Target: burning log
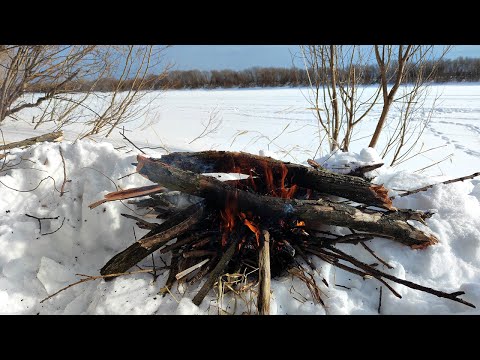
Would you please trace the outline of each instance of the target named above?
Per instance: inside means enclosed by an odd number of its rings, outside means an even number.
[[[237,198],[238,208],[245,212],[249,210],[258,215],[280,219],[303,220],[309,228],[315,228],[321,225],[332,225],[348,227],[360,231],[368,232],[396,240],[413,248],[422,249],[439,241],[433,234],[427,234],[407,223],[409,212],[386,212],[363,210],[344,204],[336,203],[326,200],[306,201],[265,196],[236,189],[213,178],[182,170],[164,163],[159,160],[149,159],[142,156],[138,156],[137,172],[152,181],[161,184],[170,189],[174,189],[204,198],[216,208],[223,209],[229,198],[233,197]]]
[[[374,185],[356,176],[338,174],[322,168],[313,169],[302,165],[285,162],[266,157],[240,152],[212,151],[190,153],[186,152],[177,152],[162,156],[160,161],[183,170],[187,170],[196,173],[223,172],[240,172],[244,174],[253,174],[264,179],[268,177],[279,178],[285,178],[288,171],[288,176],[294,184],[324,193],[347,198],[358,203],[385,208],[391,210],[395,210],[388,196],[388,191],[381,185]]]

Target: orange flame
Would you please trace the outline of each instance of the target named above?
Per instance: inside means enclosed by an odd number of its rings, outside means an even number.
[[[265,178],[268,191],[272,196],[276,196],[275,188],[273,182],[273,176],[271,168],[269,167],[268,166],[266,162],[264,162],[264,166]]]
[[[225,203],[225,209],[220,211],[221,222],[220,229],[222,232],[222,247],[226,246],[230,234],[233,230],[235,226],[237,216],[255,235],[257,246],[260,246],[261,231],[258,222],[254,221],[254,214],[250,213],[239,212],[237,200],[238,198],[238,192],[228,194]],[[269,195],[286,199],[292,198],[297,190],[297,185],[293,185],[289,188],[285,187],[285,181],[288,173],[288,169],[282,162],[281,166],[280,179],[278,177],[275,185],[272,168],[268,166],[266,161],[263,163],[264,167],[265,180],[267,189]],[[253,189],[257,190],[253,175],[253,170],[249,169],[249,181]],[[234,166],[231,172],[237,173],[241,173],[240,167]],[[296,221],[296,227],[304,227],[305,223],[302,221]],[[245,241],[245,237],[238,245],[239,251]],[[283,227],[287,224],[281,219],[279,224]]]
[[[256,224],[251,220],[248,219],[245,214],[241,212],[240,215],[240,217],[243,221],[244,225],[245,225],[255,234],[257,245],[258,247],[260,244],[260,239],[261,233],[259,228],[257,224]]]
[[[265,161],[264,166],[265,178],[268,191],[272,196],[277,197],[288,199],[293,197],[298,187],[294,185],[289,188],[285,188],[285,181],[288,171],[287,167],[282,163],[281,166],[281,170],[280,185],[279,189],[275,189],[272,170]]]
[[[238,211],[237,204],[237,199],[238,195],[236,192],[232,194],[230,193],[227,195],[225,207],[223,211],[220,211],[220,214],[222,221],[220,225],[220,229],[222,232],[222,248],[226,245],[229,234],[231,233],[235,225],[235,219],[237,215]]]

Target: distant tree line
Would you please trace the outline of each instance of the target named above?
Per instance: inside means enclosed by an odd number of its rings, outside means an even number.
[[[193,70],[178,70],[170,71],[159,76],[154,74],[148,75],[140,82],[134,79],[124,79],[120,81],[113,77],[99,79],[89,81],[85,79],[69,82],[68,87],[62,90],[77,92],[92,91],[92,86],[94,91],[105,92],[109,91],[144,90],[177,89],[247,88],[256,87],[280,87],[285,86],[298,87],[310,85],[309,75],[311,72],[300,68],[254,67],[243,70],[213,70],[209,71]],[[434,74],[428,81],[435,82],[473,82],[480,81],[480,58],[470,58],[461,57],[454,59],[443,59],[438,62],[429,64],[421,71]],[[362,83],[367,85],[380,82],[380,71],[376,64],[356,66],[355,71],[362,74]],[[26,90],[32,92],[48,92],[51,86],[47,83],[38,82]],[[418,74],[418,69],[413,65],[408,71],[407,78],[415,79]],[[389,73],[386,78],[394,78]],[[394,71],[395,66],[389,67]]]

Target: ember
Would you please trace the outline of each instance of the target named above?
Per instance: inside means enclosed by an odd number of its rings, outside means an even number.
[[[311,272],[315,271],[312,256],[366,279],[374,278],[391,290],[394,295],[401,297],[386,281],[387,280],[470,306],[475,306],[458,297],[464,292],[446,293],[398,278],[360,261],[340,250],[336,245],[341,243],[360,244],[377,260],[385,264],[364,242],[380,236],[417,249],[422,249],[439,242],[436,237],[407,223],[413,220],[424,223],[433,213],[394,208],[387,189],[355,176],[336,174],[319,167],[311,168],[244,153],[214,152],[174,153],[155,159],[138,156],[137,173],[162,186],[128,190],[107,196],[107,200],[149,195],[149,199],[129,201],[139,208],[149,208],[160,218],[167,218],[162,224],[152,224],[129,215],[139,226],[150,229],[149,233],[109,261],[101,270],[102,275],[123,273],[154,251],[173,252],[169,275],[165,288],[169,289],[176,280],[192,284],[208,275],[207,279],[192,301],[198,305],[224,274],[243,274],[248,272],[251,278],[259,281],[258,313],[269,313],[270,278],[289,273],[303,280],[311,290],[313,298],[322,303],[320,291]],[[200,175],[205,171],[242,173],[249,176],[242,180],[222,182],[212,177]],[[179,191],[193,198],[192,204],[184,208],[166,201],[169,191]],[[356,202],[358,206],[327,200],[325,194],[343,197]],[[325,231],[327,225],[342,226],[350,230],[349,235],[340,235],[332,231]],[[167,245],[169,241],[177,238],[175,243]]]

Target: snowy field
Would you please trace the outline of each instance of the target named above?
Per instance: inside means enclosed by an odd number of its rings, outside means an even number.
[[[18,166],[0,174],[0,314],[218,314],[218,308],[213,291],[198,308],[190,302],[201,284],[173,289],[172,295],[163,296],[156,294],[166,281],[167,274],[161,274],[154,283],[150,274],[138,274],[119,278],[109,283],[98,280],[76,286],[43,303],[39,301],[77,279],[76,273],[96,275],[105,262],[134,241],[133,222],[120,217],[120,213],[134,213],[122,203],[107,203],[91,211],[87,206],[108,192],[148,184],[147,180],[135,175],[116,180],[134,171],[135,152],[119,146],[129,145],[115,132],[108,141],[86,140],[73,142],[82,129],[79,124],[66,128],[66,140],[60,144],[42,144],[23,150],[12,150],[9,159]],[[329,161],[324,165],[337,166],[349,160],[368,161],[375,159],[375,153],[363,150],[374,127],[380,110],[375,109],[354,135],[350,154],[327,155],[324,149],[318,151],[318,128],[307,99],[307,89],[250,89],[246,90],[210,90],[170,91],[161,93],[150,112],[140,119],[125,124],[126,134],[137,146],[164,147],[170,151],[187,150],[239,150],[257,153],[261,150],[266,154],[280,159],[302,163],[313,157]],[[447,292],[465,290],[464,299],[480,307],[480,178],[450,185],[439,185],[429,191],[394,200],[396,207],[436,210],[436,214],[426,222],[442,242],[425,250],[412,250],[389,240],[377,239],[368,243],[377,254],[394,266],[393,270],[379,268],[396,276]],[[410,189],[480,171],[480,84],[433,86],[430,104],[437,94],[442,96],[435,104],[430,124],[423,137],[424,149],[442,146],[393,168],[385,167],[375,171],[375,182],[394,189]],[[364,280],[315,259],[318,271],[315,277],[323,292],[324,306],[314,303],[305,285],[298,280],[286,277],[273,280],[271,309],[273,314],[377,314],[380,284],[375,280]],[[404,297],[400,300],[383,288],[381,314],[479,314],[479,310],[397,285],[392,286]],[[7,122],[1,126],[7,143],[54,129],[51,123],[33,132],[31,126],[33,112],[24,114],[23,121]],[[221,307],[230,313],[253,312],[242,302],[226,297]],[[338,247],[369,263],[375,260],[360,246],[342,245]],[[211,115],[219,124],[218,131],[196,140]],[[67,178],[64,195],[59,197],[59,189],[63,181],[63,168],[60,147],[64,156]],[[41,233],[37,220],[24,215],[56,218],[42,221]],[[145,149],[148,155],[157,156],[163,151]],[[139,237],[146,233],[137,227],[135,236]],[[322,276],[331,284],[328,288],[322,285]],[[146,259],[139,265],[148,266],[152,260]],[[164,262],[169,263],[169,255],[163,255]],[[156,254],[156,264],[162,263]]]

